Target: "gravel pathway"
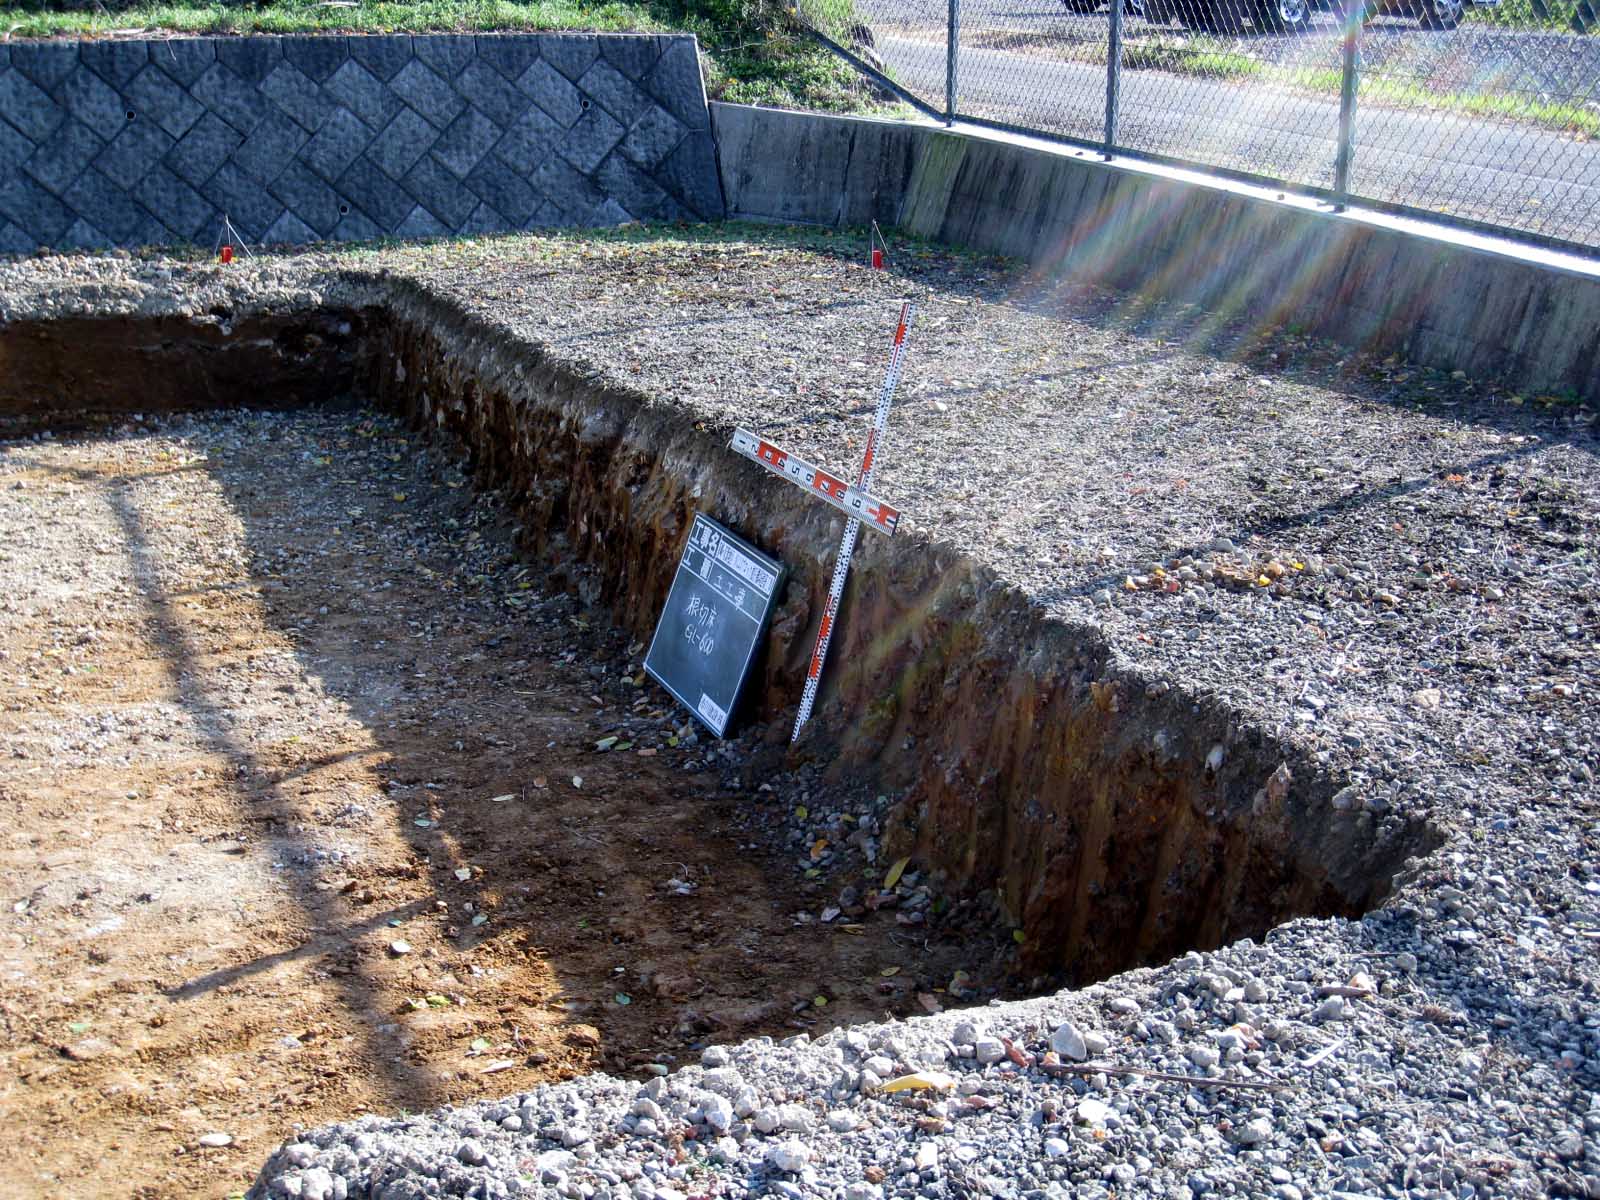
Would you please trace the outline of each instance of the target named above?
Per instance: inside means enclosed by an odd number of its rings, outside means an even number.
[[[49,259],[0,267],[0,320],[93,307],[140,311],[355,301],[420,287],[656,402],[683,406],[714,435],[737,421],[824,465],[858,456],[898,293],[912,291],[922,306],[877,488],[909,514],[902,533],[979,558],[1054,618],[1101,626],[1120,661],[1151,681],[1222,699],[1350,781],[1332,802],[1365,823],[1426,816],[1445,846],[1409,871],[1387,905],[1359,921],[1294,921],[1269,936],[1050,998],[831,1034],[817,1041],[708,1049],[704,1064],[642,1086],[600,1076],[428,1117],[375,1118],[305,1134],[265,1166],[256,1194],[309,1197],[819,1195],[1203,1195],[1600,1195],[1597,838],[1597,458],[1593,409],[1338,351],[1271,330],[1030,278],[1002,264],[916,247],[899,247],[896,275],[861,270],[853,243],[736,229],[674,239],[637,231],[602,240],[533,239],[277,260],[234,272],[131,261]],[[923,1086],[879,1087],[916,1071]]]

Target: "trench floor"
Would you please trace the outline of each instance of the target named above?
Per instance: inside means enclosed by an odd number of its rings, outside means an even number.
[[[240,1190],[291,1127],[506,1093],[596,1069],[635,1074],[694,1055],[698,1045],[907,1013],[974,954],[973,943],[917,936],[887,911],[823,925],[815,918],[829,879],[750,831],[748,795],[729,780],[734,757],[700,739],[638,668],[642,650],[568,596],[547,594],[514,553],[510,525],[494,497],[475,494],[454,457],[380,416],[357,414],[216,415],[81,439],[0,442],[0,881],[0,1126],[13,1153],[0,1193],[19,1196],[225,1196]],[[597,750],[622,716],[633,733]]]

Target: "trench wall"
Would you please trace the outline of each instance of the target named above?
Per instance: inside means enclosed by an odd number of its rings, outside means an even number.
[[[485,35],[271,37],[0,43],[0,252],[217,242],[225,213],[250,244],[425,237],[644,220],[719,220],[723,209],[695,40],[687,35]]]
[[[1358,913],[1382,898],[1405,860],[1438,844],[1429,829],[1334,800],[1341,781],[1225,707],[1123,670],[1096,629],[1049,619],[983,564],[915,532],[860,545],[817,715],[800,748],[837,778],[873,782],[904,795],[886,837],[885,858],[912,853],[960,893],[994,889],[1008,918],[1024,931],[1031,965],[1082,980],[1265,931],[1291,915]],[[61,424],[75,408],[116,414],[268,402],[280,406],[374,400],[467,449],[480,482],[498,489],[520,518],[527,550],[568,587],[644,639],[652,632],[694,512],[709,512],[792,567],[744,716],[770,722],[771,754],[782,754],[822,605],[840,525],[828,510],[726,450],[728,431],[702,428],[683,410],[581,373],[408,282],[389,281],[346,309],[0,323],[0,420]]]
[[[1126,158],[1109,164],[1091,152],[975,130],[952,131],[928,124],[785,112],[718,103],[711,105],[728,210],[736,217],[833,225],[892,224],[911,234],[1020,258],[1037,266],[1140,296],[1197,303],[1218,322],[1265,330],[1294,325],[1352,347],[1477,376],[1505,379],[1520,387],[1600,400],[1600,262],[1368,211],[1333,212],[1312,199]]]

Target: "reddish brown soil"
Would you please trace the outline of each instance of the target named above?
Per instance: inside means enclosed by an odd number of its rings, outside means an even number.
[[[222,1196],[239,1190],[292,1126],[494,1095],[595,1069],[629,1071],[694,1056],[699,1044],[883,1016],[959,966],[959,951],[914,945],[885,911],[851,932],[794,918],[825,903],[790,856],[741,845],[735,826],[741,800],[706,754],[598,614],[540,595],[493,503],[474,500],[455,462],[384,422],[320,416],[215,417],[153,435],[0,445],[0,560],[9,583],[0,603],[0,880],[0,1132],[16,1154],[0,1178],[3,1196]],[[598,754],[593,744],[625,716],[636,722],[631,747]],[[211,1131],[233,1137],[225,1148],[199,1144]]]

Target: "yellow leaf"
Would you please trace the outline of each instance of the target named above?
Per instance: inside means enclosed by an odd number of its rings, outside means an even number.
[[[819,859],[829,843],[826,838],[819,838],[812,846],[810,852],[810,857],[814,860]]]
[[[931,1071],[920,1071],[887,1081],[881,1086],[881,1091],[888,1093],[911,1090],[923,1090],[952,1091],[956,1085],[954,1078],[941,1072]]]
[[[407,494],[402,492],[395,492],[393,495],[393,499],[397,502],[404,502],[407,498]]]
[[[1014,941],[1020,945],[1025,944],[1026,940],[1025,934],[1022,929],[1015,929],[1012,934]]]
[[[892,977],[898,974],[900,970],[900,966],[890,966],[881,969],[880,974],[884,978]]]
[[[808,811],[807,807],[802,805],[795,807],[794,814],[797,820],[805,820],[808,815]]]
[[[813,998],[813,1006],[819,1008],[826,1007],[828,1003],[828,998],[824,995],[819,994]]]
[[[890,868],[885,876],[883,885],[885,889],[891,889],[898,883],[910,861],[909,855],[896,861]]]

